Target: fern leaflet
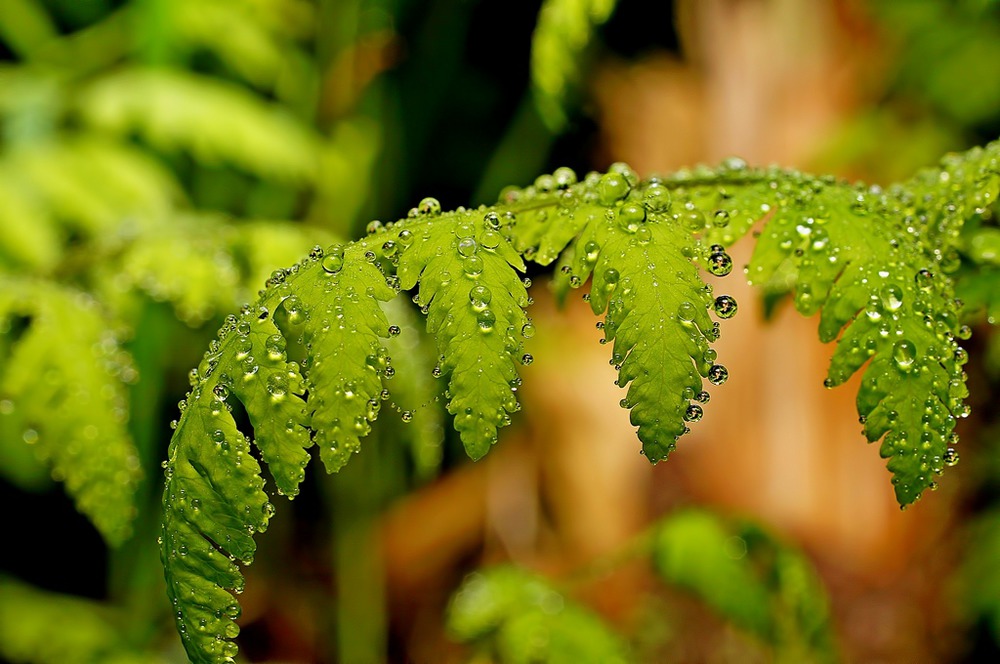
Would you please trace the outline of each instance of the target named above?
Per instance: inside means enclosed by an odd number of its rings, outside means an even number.
[[[496,441],[498,428],[509,422],[509,414],[518,409],[514,393],[520,382],[516,369],[521,337],[529,323],[523,309],[528,303],[527,291],[514,269],[524,270],[523,261],[499,232],[500,222],[496,211],[480,211],[445,214],[425,224],[419,232],[408,235],[412,242],[399,259],[399,274],[402,288],[410,289],[420,282],[419,292],[415,300],[428,313],[427,330],[436,338],[441,355],[440,370],[450,374],[448,410],[456,417],[455,425],[471,458],[480,459]],[[430,198],[422,203],[433,214],[439,214],[438,202]],[[526,355],[518,359],[527,364],[532,359]]]
[[[670,214],[670,192],[656,180],[641,185],[629,167],[619,164],[603,177],[593,173],[577,186],[573,172],[563,168],[536,181],[535,186],[524,191],[510,190],[505,195],[513,209],[528,208],[517,216],[514,245],[535,261],[546,264],[563,254],[557,285],[558,292],[580,287],[593,274],[589,300],[595,315],[608,311],[602,324],[606,341],[615,341],[611,361],[619,372],[618,385],[630,388],[621,405],[631,409],[631,419],[643,444],[643,453],[653,462],[667,458],[677,438],[688,430],[686,423],[701,419],[708,394],[703,391],[702,376],[717,385],[724,383],[729,371],[714,362],[717,354],[709,345],[719,338],[718,325],[710,320],[708,311],[715,304],[692,259],[701,257],[716,275],[727,275],[733,262],[719,244],[706,250],[681,215]],[[726,318],[736,304],[724,295],[717,310]]]

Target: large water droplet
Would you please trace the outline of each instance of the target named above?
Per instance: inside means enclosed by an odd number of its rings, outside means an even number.
[[[710,382],[714,385],[721,385],[726,382],[729,376],[729,372],[723,365],[715,364],[710,367],[707,377]]]
[[[330,274],[335,274],[340,272],[344,263],[344,249],[339,245],[335,245],[329,249],[321,264],[324,271]]]
[[[421,200],[417,207],[418,212],[423,215],[432,216],[440,215],[442,210],[440,202],[436,198],[430,197],[426,197]]]
[[[894,360],[897,366],[903,371],[907,371],[913,366],[916,359],[916,347],[911,341],[903,339],[895,343],[892,350]]]
[[[631,188],[626,178],[621,174],[613,172],[609,172],[602,176],[597,188],[598,192],[599,202],[603,205],[607,206],[611,205],[627,196]]]
[[[696,422],[701,420],[703,416],[703,408],[697,404],[689,404],[683,416],[683,420],[690,422]]]
[[[737,312],[738,306],[736,301],[733,297],[726,295],[721,295],[714,300],[713,307],[714,311],[719,318],[726,319],[732,318]]]
[[[469,298],[472,306],[475,311],[482,311],[492,301],[492,292],[486,286],[478,285],[470,289],[469,294]]]
[[[716,276],[725,276],[731,273],[733,266],[733,262],[730,256],[724,251],[714,251],[708,256],[707,268],[709,272]]]
[[[897,285],[887,285],[880,290],[880,299],[885,310],[891,312],[897,311],[902,306],[903,296],[903,292]]]
[[[627,232],[634,233],[639,229],[639,225],[645,221],[646,217],[646,213],[643,207],[631,203],[622,206],[618,213],[618,218],[620,227]]]

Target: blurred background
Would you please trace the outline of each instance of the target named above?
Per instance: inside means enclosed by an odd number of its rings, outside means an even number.
[[[363,235],[369,221],[398,219],[425,196],[436,196],[445,208],[491,202],[506,184],[524,185],[562,165],[582,173],[624,160],[644,176],[732,156],[888,185],[941,157],[1000,136],[1000,4],[994,0],[720,0],[585,2],[593,28],[572,29],[556,20],[573,2],[259,0],[0,0],[0,274],[30,276],[90,294],[133,359],[128,426],[143,468],[133,537],[109,549],[26,442],[43,427],[0,405],[0,504],[7,506],[0,556],[0,656],[11,662],[185,662],[166,599],[156,546],[163,458],[187,377],[226,315],[253,298],[272,269],[293,264],[314,246]],[[764,303],[735,276],[717,284],[741,303],[716,346],[732,377],[668,462],[653,467],[642,457],[589,308],[577,298],[559,311],[547,289],[547,270],[532,268],[535,363],[523,369],[522,408],[487,459],[471,464],[433,395],[442,388],[429,377],[435,355],[414,312],[400,305],[393,314],[403,327],[393,405],[417,411],[410,426],[388,409],[363,452],[337,477],[312,468],[295,503],[276,497],[277,517],[260,546],[242,598],[241,657],[250,662],[487,662],[497,651],[463,643],[445,626],[449,598],[472,570],[509,562],[548,578],[566,596],[595,612],[641,662],[801,661],[694,582],[663,582],[633,544],[653,523],[685,514],[708,514],[720,524],[754,523],[815,566],[837,660],[853,662],[973,662],[1000,658],[1000,351],[986,314],[969,307],[971,417],[961,422],[961,460],[919,504],[901,513],[876,447],[864,444],[854,406],[856,382],[831,391],[821,385],[831,350],[817,341],[816,321],[798,316],[787,301]],[[967,252],[962,274],[995,268],[998,255]],[[746,536],[725,538],[736,561],[746,554]],[[737,264],[749,260],[751,242],[731,249]]]

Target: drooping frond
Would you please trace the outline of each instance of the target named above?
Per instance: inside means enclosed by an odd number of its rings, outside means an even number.
[[[129,357],[120,347],[95,303],[84,294],[39,281],[0,276],[0,328],[15,341],[0,364],[0,417],[13,416],[26,427],[22,439],[35,447],[37,455],[51,466],[53,477],[64,483],[80,511],[87,515],[110,544],[115,545],[129,537],[134,510],[134,493],[140,470],[136,450],[126,431],[127,409],[123,382],[133,381],[136,376]],[[2,444],[25,444],[8,440]]]
[[[277,271],[257,304],[230,318],[200,365],[169,449],[161,550],[168,587],[187,652],[194,662],[228,662],[237,650],[233,639],[240,608],[228,591],[242,591],[243,577],[232,558],[249,564],[256,549],[252,534],[264,530],[273,511],[258,464],[250,452],[250,440],[238,430],[231,410],[237,401],[247,413],[254,433],[253,441],[271,472],[279,493],[295,496],[309,458],[308,449],[315,441],[330,472],[338,470],[358,448],[379,410],[383,379],[393,372],[381,339],[389,335],[389,326],[378,304],[396,295],[363,243],[312,252],[311,257],[291,270]],[[305,350],[305,375],[288,354]]]
[[[532,40],[531,61],[531,75],[536,104],[545,123],[554,131],[560,131],[566,122],[566,105],[582,79],[583,69],[581,62],[595,30],[609,18],[615,7],[616,0],[546,0],[541,7]]]
[[[421,203],[434,218],[411,232],[401,223],[398,273],[401,287],[408,290],[420,283],[416,301],[428,313],[427,330],[436,339],[441,356],[440,370],[449,375],[450,400],[447,405],[468,454],[474,459],[482,458],[496,441],[498,429],[509,422],[509,414],[517,410],[516,389],[520,383],[516,365],[531,362],[530,356],[521,355],[521,339],[529,322],[523,309],[528,303],[528,296],[516,270],[525,270],[521,258],[499,231],[500,221],[496,211],[461,211],[441,215],[437,201],[430,199]]]
[[[821,311],[819,333],[822,342],[840,339],[825,382],[829,387],[838,386],[868,362],[858,400],[858,411],[870,442],[884,437],[880,451],[889,461],[898,502],[903,506],[913,502],[955,456],[951,447],[956,417],[964,417],[965,377],[962,367],[968,357],[955,338],[966,334],[959,324],[950,273],[958,266],[958,255],[950,248],[963,220],[996,199],[998,143],[945,161],[941,168],[884,191],[777,169],[751,169],[738,160],[727,161],[721,168],[681,172],[664,183],[673,190],[675,208],[688,209],[700,232],[727,242],[744,234],[760,217],[768,220],[747,270],[750,281],[780,291],[795,288],[794,306],[806,316]]]
[[[653,462],[665,459],[687,427],[685,423],[700,420],[707,395],[703,390],[703,376],[718,386],[729,376],[724,366],[715,364],[716,353],[709,345],[718,338],[718,329],[707,313],[714,306],[723,318],[736,307],[732,298],[713,300],[710,288],[701,281],[694,259],[704,260],[709,269],[719,275],[728,274],[733,262],[719,245],[706,250],[692,232],[685,214],[671,211],[670,192],[658,182],[640,183],[628,168],[618,164],[607,175],[592,174],[577,186],[572,172],[562,168],[550,176],[543,176],[527,191],[508,190],[504,198],[517,213],[513,230],[515,246],[528,257],[545,265],[561,255],[565,256],[558,272],[563,291],[580,287],[593,275],[589,298],[595,315],[607,311],[603,326],[606,341],[615,341],[612,360],[619,372],[618,385],[630,388],[621,406],[629,408],[646,456]]]
[[[457,640],[477,645],[489,659],[514,664],[526,664],[530,662],[573,663],[624,663],[632,660],[627,644],[595,615],[564,597],[549,586],[543,579],[513,567],[498,567],[469,575],[452,597],[447,614],[447,629]]]
[[[729,522],[709,513],[698,511],[685,511],[670,516],[656,526],[652,554],[655,569],[665,581],[690,592],[726,619],[758,636],[775,647],[779,660],[805,662],[836,661],[828,602],[820,579],[805,557],[776,540],[766,532],[751,523]]]
[[[242,88],[217,80],[169,70],[128,69],[99,79],[80,95],[79,111],[85,121],[93,127],[121,134],[137,132],[153,145],[166,151],[187,150],[196,158],[208,164],[227,162],[259,175],[289,181],[313,181],[318,169],[319,137],[278,107],[269,105]]]
[[[236,428],[231,401],[239,401],[255,428],[255,441],[280,490],[294,496],[301,480],[311,441],[305,426],[308,420],[302,393],[304,384],[296,366],[286,361],[284,339],[263,304],[229,320],[200,365],[168,452],[161,549],[168,591],[176,613],[178,627],[188,654],[194,662],[225,662],[235,655],[237,646],[223,637],[234,638],[239,631],[233,620],[239,616],[240,608],[228,591],[242,591],[244,581],[235,560],[249,564],[255,550],[253,534],[266,528],[273,509],[264,488],[259,465],[250,451],[250,441]]]

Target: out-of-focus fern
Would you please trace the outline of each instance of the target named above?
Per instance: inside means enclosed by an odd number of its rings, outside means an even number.
[[[306,3],[262,1],[248,2],[229,0],[185,0],[171,3],[168,7],[173,27],[186,45],[212,51],[233,71],[245,80],[263,88],[275,88],[286,77],[303,78],[302,74],[306,72],[301,70],[309,61],[295,43],[294,37],[309,32],[315,21],[314,8]],[[299,65],[299,71],[289,71],[290,66]],[[217,38],[224,33],[227,39]]]
[[[579,84],[582,77],[581,61],[593,35],[594,30],[605,22],[614,10],[617,0],[546,0],[540,10],[537,25],[532,38],[531,65],[532,82],[536,105],[542,118],[552,131],[559,131],[565,124],[567,103]]]
[[[94,601],[43,591],[12,579],[0,576],[0,655],[7,661],[37,664],[164,664],[169,660],[151,652],[136,652],[123,634],[128,623],[127,616],[112,608]]]
[[[870,361],[857,401],[869,440],[881,438],[901,506],[913,501],[954,458],[950,447],[956,418],[965,414],[964,355],[955,338],[962,336],[950,277],[959,227],[997,198],[999,143],[945,160],[940,168],[883,191],[777,169],[753,169],[738,160],[642,182],[623,164],[579,182],[568,168],[539,178],[530,188],[507,190],[495,206],[442,214],[436,199],[426,199],[402,222],[369,225],[370,236],[345,246],[337,245],[273,276],[258,302],[227,322],[198,371],[169,450],[162,552],[168,586],[188,652],[195,662],[231,662],[239,608],[227,591],[242,589],[242,574],[230,558],[249,562],[256,547],[251,535],[265,528],[273,510],[259,468],[228,409],[236,399],[248,413],[263,460],[270,466],[279,493],[295,494],[309,456],[305,450],[315,441],[329,471],[336,471],[356,452],[379,412],[395,371],[383,340],[396,332],[381,308],[401,290],[413,290],[442,356],[436,373],[448,374],[447,404],[470,457],[481,458],[516,409],[517,363],[529,364],[520,341],[534,330],[523,309],[531,302],[518,275],[522,257],[544,265],[558,261],[557,288],[565,294],[591,280],[590,302],[614,348],[611,358],[646,455],[654,462],[666,458],[678,438],[703,415],[704,379],[718,386],[729,376],[710,346],[720,335],[708,312],[724,320],[736,312],[736,301],[700,281],[699,266],[716,276],[729,275],[733,262],[724,248],[764,218],[767,224],[747,273],[758,284],[781,277],[780,289],[795,289],[795,306],[805,315],[821,311],[820,336],[825,342],[840,338],[826,384],[837,385]]]
[[[170,302],[181,320],[193,327],[248,300],[263,286],[276,267],[293,262],[318,243],[329,243],[333,238],[324,231],[286,222],[260,221],[233,223],[214,215],[175,212],[168,220],[140,230],[125,230],[98,241],[98,252],[108,257],[104,263],[92,268],[95,291],[124,317],[128,318],[129,299],[142,292],[155,300]]]
[[[178,186],[170,174],[146,155],[125,145],[96,137],[64,139],[15,147],[0,156],[0,266],[35,269],[40,272],[50,271],[63,255],[66,238],[72,235],[81,240],[125,228],[147,226],[162,218],[182,197]]]
[[[0,366],[0,417],[15,416],[26,427],[24,438],[51,467],[53,476],[63,482],[81,512],[87,515],[111,544],[118,544],[130,534],[134,495],[140,465],[126,429],[127,411],[123,383],[136,379],[130,360],[108,329],[108,323],[89,296],[35,280],[1,277],[0,282],[0,327],[16,340]]]
[[[153,145],[168,152],[183,148],[205,163],[229,163],[262,176],[287,181],[312,181],[317,177],[320,138],[278,106],[269,105],[240,87],[218,80],[177,71],[133,68],[103,77],[91,85],[79,98],[79,111],[84,121],[96,128],[121,134],[137,132]]]
[[[712,514],[696,511],[687,511],[672,515],[656,526],[652,554],[654,565],[661,577],[670,584],[685,589],[703,601],[722,616],[773,645],[783,661],[836,661],[826,595],[816,573],[805,558],[751,523],[730,523]]]
[[[447,627],[452,636],[462,642],[473,643],[493,660],[511,664],[545,661],[555,663],[624,663],[632,660],[627,644],[595,615],[575,604],[550,587],[543,579],[511,567],[499,567],[471,574],[453,596],[448,610]]]

